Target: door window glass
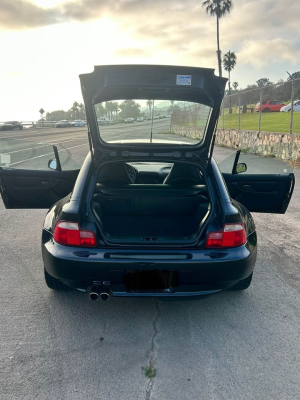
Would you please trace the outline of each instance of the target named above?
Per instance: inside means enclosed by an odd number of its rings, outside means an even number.
[[[57,147],[62,170],[74,170],[80,168],[89,150],[87,135],[86,133],[72,132],[68,133],[56,132],[54,127],[49,134],[49,129],[45,128],[37,130],[29,129],[24,129],[17,132],[13,131],[6,132],[0,130],[0,167],[7,167],[17,169],[42,170],[49,170],[48,163],[50,159],[55,159],[53,144]]]
[[[246,174],[287,174],[293,172],[294,168],[294,161],[295,161],[292,157],[285,159],[279,159],[275,157],[271,156],[263,156],[249,152],[250,151],[242,150],[238,162],[239,163],[245,163],[247,167],[247,171],[242,173],[243,175]],[[235,152],[229,156],[218,163],[220,171],[223,173],[232,173],[234,163],[236,155],[236,152]]]

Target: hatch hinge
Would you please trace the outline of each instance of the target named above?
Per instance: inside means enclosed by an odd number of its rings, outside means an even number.
[[[91,133],[90,128],[88,123],[88,139],[90,151],[91,155],[92,165],[95,165],[96,163],[96,159],[93,145],[91,137]]]
[[[192,152],[189,152],[185,153],[185,158],[188,159],[198,159],[196,160],[200,159],[200,155],[197,153]]]

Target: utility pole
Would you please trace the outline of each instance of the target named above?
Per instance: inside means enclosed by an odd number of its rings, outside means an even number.
[[[259,134],[261,131],[261,124],[262,108],[262,92],[263,86],[261,82],[259,81],[256,82],[260,89],[260,106],[259,121]]]
[[[293,121],[294,105],[294,79],[292,75],[287,71],[286,71],[290,78],[291,78],[292,84],[291,101],[291,107],[290,124],[290,134],[294,133],[293,132]]]
[[[241,95],[239,91],[238,94],[238,107],[239,113],[238,126],[238,130],[242,129],[241,128]]]

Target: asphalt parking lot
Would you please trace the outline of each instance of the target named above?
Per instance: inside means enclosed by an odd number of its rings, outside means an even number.
[[[0,332],[1,342],[0,365],[0,400],[62,399],[67,400],[96,399],[151,400],[236,400],[279,400],[300,399],[300,246],[299,242],[300,234],[300,169],[296,173],[296,188],[286,215],[253,214],[257,226],[259,245],[259,254],[252,284],[246,292],[225,292],[200,300],[167,302],[150,299],[129,299],[113,298],[106,302],[91,302],[86,295],[78,292],[59,293],[49,290],[44,282],[40,242],[41,230],[46,210],[6,210],[0,201],[0,258],[1,262],[0,289]],[[52,158],[52,144],[58,144],[66,168],[78,168],[88,152],[86,129],[79,128],[31,130],[1,133],[0,140],[2,158],[1,165],[6,165],[9,153],[11,166],[17,168],[47,168],[48,159]],[[231,153],[229,149],[215,148],[214,156],[219,161]],[[142,370],[151,364],[156,368],[156,376],[152,379],[147,378]],[[130,127],[120,133],[117,128],[107,127],[104,134],[127,135]],[[278,163],[278,171],[283,166]]]

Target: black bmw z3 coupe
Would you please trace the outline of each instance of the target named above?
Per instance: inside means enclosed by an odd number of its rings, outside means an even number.
[[[225,290],[244,290],[250,286],[257,254],[257,235],[251,212],[275,213],[284,214],[291,199],[295,180],[293,173],[271,174],[244,174],[248,166],[240,161],[238,151],[229,173],[221,173],[212,155],[218,119],[227,79],[215,76],[213,69],[173,66],[135,65],[96,66],[92,73],[84,74],[80,77],[88,124],[88,138],[90,149],[80,170],[71,171],[63,170],[58,150],[54,147],[54,156],[45,171],[5,168],[0,169],[1,193],[5,208],[48,208],[42,232],[42,250],[46,284],[53,290],[75,289],[89,294],[90,298],[107,300],[111,296],[175,298],[201,297]],[[151,115],[143,125],[117,125],[102,127],[97,123],[106,102],[116,102],[120,119]],[[169,114],[170,118],[157,120],[153,117],[158,113]]]

